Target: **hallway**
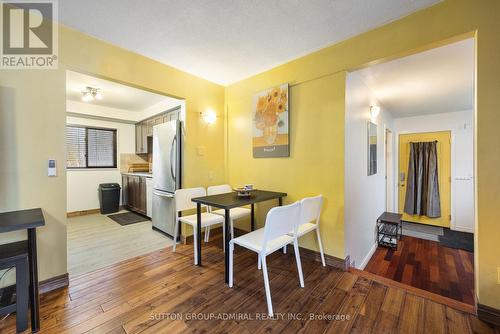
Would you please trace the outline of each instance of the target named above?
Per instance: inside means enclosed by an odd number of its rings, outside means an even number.
[[[411,286],[425,290],[469,304],[474,305],[474,275],[473,268],[474,254],[468,251],[441,246],[439,242],[431,241],[407,236],[403,236],[399,243],[398,250],[393,250],[379,247],[373,255],[364,270]]]

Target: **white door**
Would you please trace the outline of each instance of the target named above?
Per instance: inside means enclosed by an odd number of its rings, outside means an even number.
[[[386,211],[391,212],[395,212],[394,207],[394,161],[393,138],[393,132],[386,128],[385,133],[385,170],[386,192]]]

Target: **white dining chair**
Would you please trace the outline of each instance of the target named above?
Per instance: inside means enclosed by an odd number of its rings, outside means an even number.
[[[304,198],[300,201],[301,205],[301,213],[299,225],[297,231],[297,238],[299,238],[306,234],[316,230],[316,235],[320,252],[321,259],[323,267],[325,266],[325,262],[323,249],[321,239],[319,225],[321,210],[322,208],[323,198],[322,194],[317,196]],[[293,232],[289,234],[293,236]]]
[[[231,237],[234,237],[234,221],[251,215],[251,209],[242,207],[238,207],[236,208],[230,209],[230,229]],[[227,184],[222,185],[211,186],[207,188],[207,195],[214,195],[233,192],[231,186]],[[225,210],[221,209],[214,208],[210,208],[211,212],[218,215],[225,216]],[[209,242],[210,226],[205,231],[205,242]]]
[[[262,263],[262,270],[264,279],[265,291],[269,316],[273,317],[273,311],[266,259],[265,257],[286,245],[293,243],[295,252],[295,257],[299,279],[300,287],[304,287],[303,275],[302,270],[297,239],[296,235],[288,235],[291,230],[297,231],[301,207],[300,203],[297,202],[289,205],[273,208],[268,212],[264,228],[259,229],[236,238],[232,239],[229,244],[229,287],[233,287],[233,256],[235,244],[244,247],[257,253],[259,258],[259,263]]]
[[[180,222],[193,226],[194,248],[194,263],[197,264],[197,238],[202,236],[197,236],[197,215],[195,214],[179,217],[180,212],[188,210],[196,209],[196,203],[192,202],[191,198],[201,197],[206,196],[206,190],[201,187],[197,188],[192,188],[180,189],[175,191],[175,216],[174,243],[173,250],[175,253],[176,247],[177,234]],[[201,213],[201,228],[206,228],[213,225],[224,223],[224,218],[219,215],[213,214],[207,211]]]

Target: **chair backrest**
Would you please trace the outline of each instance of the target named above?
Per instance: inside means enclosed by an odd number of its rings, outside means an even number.
[[[317,195],[319,196],[303,198],[300,202],[301,204],[301,213],[300,224],[310,223],[313,219],[315,223],[319,223],[319,221],[323,200],[323,195]]]
[[[220,194],[233,192],[231,186],[227,184],[222,184],[224,185],[219,185],[211,186],[207,188],[207,194],[210,195],[215,195]]]
[[[198,197],[206,196],[206,192],[205,188],[201,187],[191,188],[180,189],[175,191],[175,204],[176,212],[180,212],[185,210],[196,209],[196,203],[192,202],[191,199]]]
[[[264,243],[263,247],[265,248],[267,242],[277,238],[281,236],[286,235],[292,231],[296,231],[299,222],[301,206],[299,201],[289,205],[277,207],[272,208],[268,213],[266,219],[264,230]]]

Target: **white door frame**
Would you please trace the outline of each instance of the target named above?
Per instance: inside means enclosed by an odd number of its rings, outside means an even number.
[[[394,161],[395,157],[394,146],[394,132],[390,129],[384,123],[384,161],[385,171],[384,169],[385,177],[385,204],[386,211],[392,212],[396,212],[394,205],[395,204],[394,197]]]
[[[456,215],[455,208],[456,210],[455,196],[456,198],[455,189],[455,182],[456,174],[455,170],[456,166],[456,152],[455,141],[456,131],[454,128],[437,126],[438,127],[423,130],[413,131],[399,131],[396,135],[396,150],[394,155],[397,165],[397,176],[401,172],[399,169],[399,136],[403,134],[416,134],[420,133],[433,132],[438,132],[449,131],[451,134],[450,169],[451,167],[450,177],[451,175],[450,190],[450,212],[451,218],[450,225],[450,229],[465,232],[474,233],[473,229],[461,227],[455,225],[456,220],[455,219]],[[396,207],[399,208],[399,182],[394,187],[395,192],[396,196]],[[476,198],[474,195],[474,206],[475,208]],[[474,164],[476,158],[474,154]],[[471,177],[475,178],[475,174]]]

